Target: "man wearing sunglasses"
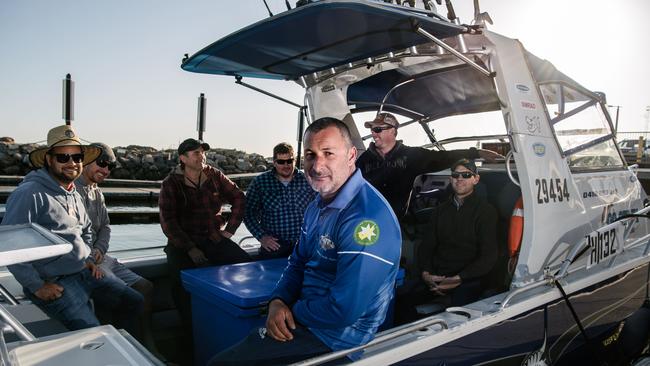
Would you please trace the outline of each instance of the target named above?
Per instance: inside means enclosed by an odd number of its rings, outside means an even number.
[[[273,169],[256,177],[249,186],[246,195],[246,208],[244,218],[244,222],[249,231],[260,241],[261,245],[259,253],[261,259],[288,257],[300,236],[300,228],[307,205],[312,201],[316,194],[307,181],[303,173],[295,168],[294,148],[287,143],[280,143],[273,148]]]
[[[142,295],[111,276],[105,276],[90,254],[92,241],[91,223],[81,197],[75,188],[74,181],[81,175],[84,164],[91,164],[101,153],[101,149],[95,146],[83,145],[71,126],[64,125],[51,129],[48,134],[46,147],[34,150],[29,157],[33,166],[39,169],[28,174],[8,199],[2,225],[36,223],[53,232],[72,244],[72,251],[62,256],[13,265],[8,268],[23,288],[25,295],[51,317],[61,321],[70,331],[99,325],[90,304],[91,297],[96,304],[110,309],[116,326],[125,328],[134,334],[136,320],[142,308],[143,299]]]
[[[158,353],[155,344],[151,330],[151,313],[153,285],[150,281],[140,276],[111,256],[107,255],[111,232],[110,221],[103,193],[98,184],[103,183],[117,164],[117,160],[111,148],[103,143],[96,142],[89,145],[102,149],[102,153],[96,160],[84,166],[81,177],[75,181],[76,188],[81,196],[92,225],[92,234],[91,256],[105,274],[115,276],[126,285],[136,290],[144,297],[143,316],[139,318],[143,344],[151,351]]]
[[[374,141],[358,159],[356,163],[357,167],[361,169],[363,176],[387,199],[398,218],[402,218],[405,212],[409,195],[416,177],[421,174],[443,170],[449,168],[453,162],[461,158],[467,158],[471,159],[482,158],[491,163],[503,156],[488,150],[471,148],[467,150],[438,151],[404,145],[397,137],[399,124],[394,115],[385,112],[378,114],[373,121],[365,122],[364,126],[370,129]]]
[[[483,290],[482,278],[486,276],[494,266],[497,260],[497,241],[496,236],[497,214],[495,208],[482,198],[475,194],[475,187],[480,179],[476,166],[472,160],[462,159],[452,165],[450,179],[453,195],[437,207],[433,214],[417,256],[421,279],[421,285],[411,294],[401,297],[402,305],[407,304],[402,312],[414,314],[413,306],[433,299],[445,306],[462,306],[477,300]]]

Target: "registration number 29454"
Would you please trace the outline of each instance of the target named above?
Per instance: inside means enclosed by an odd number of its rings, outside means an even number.
[[[592,232],[585,237],[590,248],[589,256],[587,266],[589,268],[603,261],[613,257],[620,253],[621,249],[622,235],[624,227],[619,222],[618,224]]]

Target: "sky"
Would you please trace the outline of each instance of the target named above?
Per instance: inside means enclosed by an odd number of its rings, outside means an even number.
[[[213,147],[232,148],[271,156],[272,146],[281,141],[296,142],[296,108],[235,84],[234,78],[185,72],[180,67],[183,54],[192,54],[220,38],[268,16],[262,0],[190,0],[182,2],[145,0],[90,1],[86,0],[2,0],[0,4],[0,136],[10,136],[20,143],[44,141],[48,130],[63,123],[61,94],[62,80],[69,72],[75,82],[75,118],[73,126],[84,140],[105,142],[112,146],[143,145],[158,148],[174,148],[187,137],[196,137],[197,97],[204,92],[207,99],[207,127],[203,137]],[[650,74],[650,46],[646,24],[650,11],[650,0],[481,0],[481,10],[489,13],[494,22],[488,29],[521,41],[528,50],[545,59],[588,89],[606,92],[608,104],[621,105],[619,131],[647,130]],[[296,83],[244,78],[247,82],[301,104],[304,91]],[[473,16],[472,0],[454,0],[453,4],[462,22],[468,24]],[[274,14],[285,10],[284,0],[266,0]],[[439,12],[447,14],[441,6]]]

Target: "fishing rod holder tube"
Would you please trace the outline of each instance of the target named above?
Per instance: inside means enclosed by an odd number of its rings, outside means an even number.
[[[412,19],[412,26],[415,32],[420,34],[427,38],[448,52],[467,64],[480,72],[485,75],[492,78],[496,75],[496,72],[491,72],[470,59],[447,44],[420,27],[416,19]]]
[[[395,328],[387,333],[382,334],[366,344],[352,348],[331,353],[296,363],[292,364],[292,366],[314,366],[324,364],[331,361],[342,358],[350,354],[364,349],[373,346],[387,342],[403,335],[409,334],[430,326],[438,325],[443,329],[448,329],[447,323],[444,319],[438,318],[434,317],[422,319],[415,322],[411,323]]]

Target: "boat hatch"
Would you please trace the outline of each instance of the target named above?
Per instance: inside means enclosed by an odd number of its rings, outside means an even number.
[[[300,7],[258,22],[217,41],[185,60],[181,67],[190,72],[276,79],[297,79],[304,75],[424,43],[431,41],[414,31],[413,22],[439,39],[460,34],[467,28],[413,11],[378,2],[372,3],[348,0],[325,0]]]

